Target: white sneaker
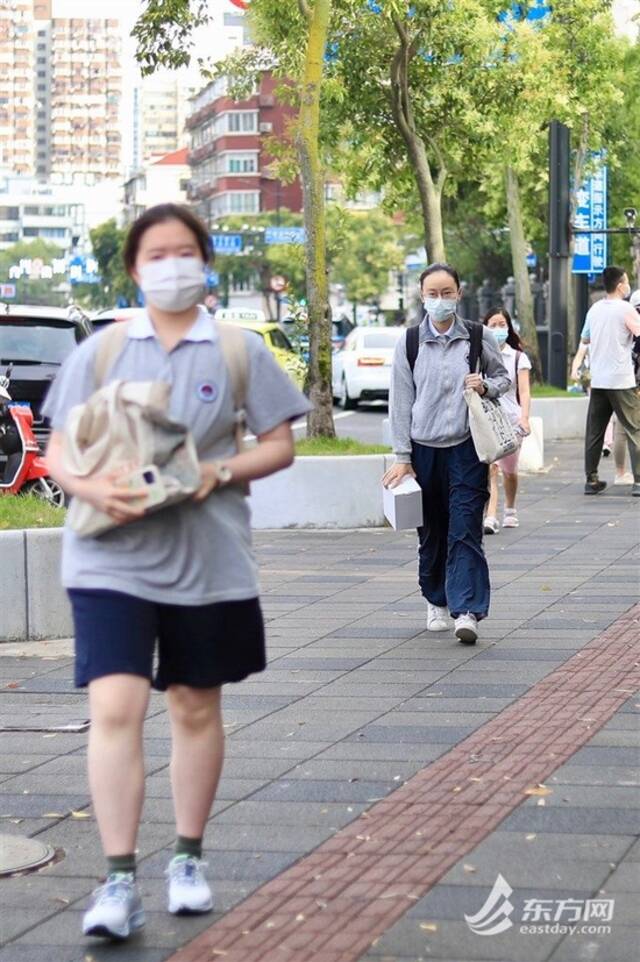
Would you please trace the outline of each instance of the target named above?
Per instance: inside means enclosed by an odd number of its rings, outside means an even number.
[[[487,516],[484,520],[484,524],[483,528],[485,534],[498,534],[500,526],[499,522],[496,517],[491,516]]]
[[[459,641],[465,644],[475,644],[479,634],[477,620],[474,614],[468,613],[460,615],[455,619],[455,634]]]
[[[204,875],[203,869],[207,864],[197,857],[180,854],[172,858],[165,873],[168,877],[168,911],[173,914],[194,914],[210,912],[213,907],[213,900],[211,890]]]
[[[622,475],[617,475],[613,483],[615,487],[615,485],[621,485],[628,486],[633,485],[634,481],[634,477],[631,472],[627,472]]]
[[[440,607],[427,602],[427,630],[433,632],[439,632],[448,630],[449,626],[449,620],[448,609],[445,607]]]
[[[96,889],[93,894],[94,901],[92,906],[83,916],[83,934],[121,940],[128,938],[132,931],[141,928],[145,923],[145,917],[139,892],[132,873],[114,873],[108,876],[104,884]]]
[[[519,528],[519,522],[517,514],[514,508],[508,513],[505,512],[503,519],[502,526],[505,528]]]

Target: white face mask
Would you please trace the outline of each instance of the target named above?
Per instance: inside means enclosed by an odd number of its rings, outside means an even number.
[[[506,342],[508,337],[508,328],[496,327],[494,328],[489,328],[489,329],[496,339],[500,345]]]
[[[435,322],[440,324],[455,314],[457,307],[457,298],[451,298],[431,297],[427,296],[423,298],[423,305],[429,316]]]
[[[188,309],[198,303],[204,287],[204,264],[198,257],[168,257],[146,263],[139,269],[140,287],[147,301],[156,308],[170,313],[179,313]]]

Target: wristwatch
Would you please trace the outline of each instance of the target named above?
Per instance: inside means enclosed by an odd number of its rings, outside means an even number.
[[[223,487],[231,483],[233,479],[232,471],[229,466],[219,461],[214,461],[213,464],[214,469],[218,482],[218,487]]]

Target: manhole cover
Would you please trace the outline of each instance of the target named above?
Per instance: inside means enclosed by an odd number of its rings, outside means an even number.
[[[52,860],[55,854],[54,848],[37,840],[19,836],[0,834],[0,875],[7,875],[15,872],[35,869]]]

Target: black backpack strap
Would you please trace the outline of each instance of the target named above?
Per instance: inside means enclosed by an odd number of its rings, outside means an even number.
[[[482,364],[483,325],[477,322],[465,321],[465,324],[469,332],[470,338],[469,367],[470,373],[476,373],[476,369],[478,361]]]
[[[414,370],[419,348],[419,325],[415,325],[407,328],[406,339],[406,352],[407,360],[413,377]]]

